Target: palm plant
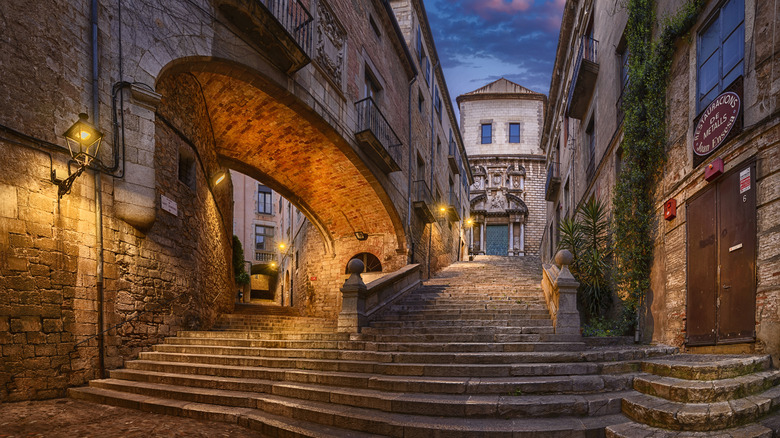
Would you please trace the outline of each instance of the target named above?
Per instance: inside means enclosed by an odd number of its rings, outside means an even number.
[[[575,257],[570,269],[580,283],[578,294],[581,308],[588,319],[600,316],[612,304],[612,292],[609,279],[612,250],[609,243],[609,224],[605,204],[599,200],[592,198],[583,205],[574,218],[566,218],[560,223],[561,240],[559,244],[559,249],[568,249]]]

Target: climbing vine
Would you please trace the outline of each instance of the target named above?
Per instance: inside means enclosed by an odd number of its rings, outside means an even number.
[[[688,0],[675,16],[665,19],[659,37],[654,40],[655,10],[655,0],[628,0],[627,42],[629,53],[629,81],[624,99],[624,136],[621,143],[624,164],[613,195],[615,259],[617,265],[616,282],[623,295],[625,307],[625,318],[632,320],[650,287],[650,274],[653,258],[654,230],[656,223],[654,200],[656,186],[666,160],[666,90],[676,41],[687,33],[696,21],[703,5],[704,0]]]

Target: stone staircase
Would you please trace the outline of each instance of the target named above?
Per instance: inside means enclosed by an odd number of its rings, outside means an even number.
[[[276,314],[270,315],[248,309],[220,318],[217,331],[183,332],[126,363],[126,369],[112,370],[109,379],[91,381],[88,387],[70,389],[70,397],[166,414],[237,423],[269,436],[336,437],[390,436],[397,437],[458,437],[475,436],[508,437],[579,437],[603,435],[605,427],[629,421],[621,412],[621,400],[633,395],[632,382],[644,360],[676,352],[671,347],[587,346],[579,336],[555,334],[540,288],[540,260],[530,257],[519,259],[482,256],[473,261],[454,264],[388,308],[358,334],[336,333],[335,321]]]
[[[642,368],[643,374],[635,377],[633,385],[638,392],[623,399],[623,412],[633,421],[608,427],[605,434],[610,438],[649,437],[708,437],[771,438],[780,436],[780,375],[780,370],[771,369],[771,356],[676,355],[668,358],[643,361]]]

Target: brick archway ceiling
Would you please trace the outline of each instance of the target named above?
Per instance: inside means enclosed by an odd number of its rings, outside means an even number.
[[[354,238],[354,231],[395,235],[394,221],[374,188],[379,185],[365,166],[358,168],[354,161],[359,160],[346,142],[321,120],[319,126],[290,107],[290,95],[274,96],[244,81],[213,72],[197,71],[193,72],[201,86],[211,120],[218,155],[232,167],[259,180],[283,195],[301,210],[333,241],[343,238]]]

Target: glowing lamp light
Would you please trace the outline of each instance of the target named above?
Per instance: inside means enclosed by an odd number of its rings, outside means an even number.
[[[277,266],[276,262],[271,262],[270,265],[271,268],[276,268]]]
[[[58,179],[54,170],[52,170],[51,178],[51,182],[58,186],[58,198],[62,198],[65,194],[69,193],[74,182],[84,171],[89,164],[98,156],[99,149],[104,135],[94,126],[88,122],[88,116],[84,113],[80,113],[79,118],[63,135],[66,140],[70,154],[73,160],[77,162],[79,166],[75,173],[70,174],[70,167],[69,170],[69,176],[63,180]]]
[[[440,210],[442,213],[446,212],[446,208],[445,206],[441,206],[440,209]]]
[[[88,122],[88,116],[84,113],[79,113],[79,119],[64,133],[70,153],[73,159],[83,166],[89,165],[97,156],[104,135],[95,126]]]
[[[474,222],[473,219],[470,218],[466,220],[467,225],[472,226]]]
[[[286,247],[285,243],[279,243],[278,247],[279,247],[280,250],[284,250]]]
[[[227,172],[223,171],[219,171],[214,178],[214,186],[218,185],[225,180],[226,176],[227,176]]]

